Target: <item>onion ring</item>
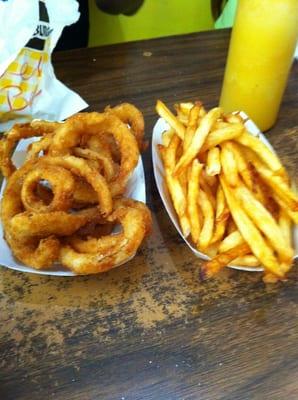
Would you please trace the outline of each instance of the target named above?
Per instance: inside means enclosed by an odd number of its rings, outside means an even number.
[[[13,173],[16,169],[11,159],[12,154],[18,142],[22,139],[26,139],[31,137],[35,137],[46,136],[52,134],[62,123],[44,121],[34,120],[29,123],[20,124],[16,124],[8,131],[3,135],[0,141],[0,168],[3,176],[7,178]],[[45,149],[46,147],[45,143],[49,144],[49,138],[41,144],[33,144],[32,146],[34,150],[32,150],[32,154],[29,155],[29,159],[34,158],[40,151]],[[36,151],[39,146],[40,150]]]
[[[144,213],[141,209],[129,207],[121,206],[114,211],[107,219],[112,222],[119,221],[123,228],[123,232],[115,235],[111,235],[92,241],[87,241],[86,246],[88,250],[94,245],[94,252],[90,253],[82,253],[77,251],[70,245],[62,245],[60,251],[60,260],[62,264],[77,274],[92,274],[106,271],[129,260],[135,253],[142,242],[146,234],[146,225],[144,219]],[[83,241],[79,244],[78,239],[76,245],[84,246]]]
[[[37,269],[45,269],[51,267],[54,262],[58,259],[60,248],[60,242],[56,237],[52,236],[38,240],[28,240],[24,242],[20,242],[15,239],[12,234],[5,237],[15,257],[25,264]]]
[[[89,237],[91,236],[95,238],[99,238],[103,236],[110,235],[112,232],[115,224],[110,222],[108,222],[100,216],[97,216],[81,228],[75,233],[76,236],[83,239],[84,238]]]
[[[86,147],[101,154],[105,155],[113,160],[117,167],[121,160],[121,154],[119,150],[119,148],[113,136],[109,135],[107,135],[103,138],[99,135],[94,135],[89,138],[88,137],[86,143]]]
[[[130,126],[133,133],[136,138],[138,145],[140,150],[143,150],[145,145],[143,141],[144,137],[144,127],[145,129],[144,119],[142,113],[133,105],[129,103],[123,103],[119,105],[114,107],[109,106],[105,108],[105,112],[111,113],[117,116],[121,121]]]
[[[21,198],[22,178],[35,164],[35,162],[29,162],[12,174],[8,179],[1,204],[1,216],[3,223],[5,238],[15,256],[26,265],[30,265],[35,268],[40,269],[51,265],[56,260],[57,260],[60,248],[60,242],[54,237],[45,238],[41,241],[33,240],[20,241],[16,239],[14,231],[11,229],[10,224],[12,218],[16,215],[24,210]]]
[[[143,202],[139,201],[130,198],[126,198],[122,198],[116,199],[114,203],[114,209],[118,209],[122,207],[127,207],[136,208],[142,211],[145,225],[146,232],[145,235],[149,235],[152,229],[152,218],[151,213],[149,209]]]
[[[1,204],[0,215],[2,219],[5,238],[14,256],[26,265],[39,269],[51,267],[56,261],[77,274],[91,274],[101,272],[122,264],[132,258],[145,237],[150,232],[152,223],[150,212],[144,204],[130,199],[119,198],[125,191],[127,182],[139,160],[139,148],[143,148],[144,122],[141,112],[130,104],[126,103],[113,108],[107,108],[104,113],[79,113],[63,123],[35,120],[28,124],[16,124],[0,141],[0,168],[7,180]],[[11,159],[13,151],[19,140],[32,137],[42,137],[27,148],[27,157],[25,163],[17,171]],[[122,230],[114,229],[120,225]]]
[[[102,253],[109,254],[114,251],[115,247],[118,246],[124,245],[126,240],[125,232],[121,232],[116,234],[108,235],[101,237],[98,239],[93,237],[86,240],[80,238],[76,235],[73,235],[69,240],[69,242],[74,249],[75,250],[81,253]],[[142,213],[143,221],[145,229],[144,235],[146,236],[150,233],[152,224],[151,214],[149,210],[144,203],[135,200],[123,198],[116,200],[115,205],[115,210],[114,214],[110,217],[108,217],[108,221],[115,222],[116,218],[115,216],[120,214],[123,209],[126,211],[128,208],[137,209]]]
[[[5,231],[12,227],[13,234],[21,239],[28,237],[53,234],[60,230],[62,236],[73,233],[82,226],[100,214],[99,209],[95,207],[80,211],[72,214],[68,214],[63,211],[58,211],[46,213],[35,213],[24,211],[21,195],[24,176],[41,163],[32,161],[25,164],[18,170],[14,172],[8,180],[3,196],[1,204],[1,217]],[[48,225],[56,225],[54,226],[46,226]]]
[[[39,269],[51,266],[54,261],[57,261],[60,247],[60,241],[52,234],[61,235],[70,235],[83,226],[97,217],[100,210],[96,207],[89,209],[83,210],[73,214],[68,214],[63,211],[56,211],[48,213],[32,213],[24,210],[24,208],[21,197],[22,185],[25,175],[41,163],[34,160],[25,164],[8,178],[1,205],[1,215],[6,239],[14,255],[21,261],[26,264]]]
[[[88,205],[93,204],[93,205],[98,203],[98,197],[96,193],[90,184],[84,180],[83,180],[79,178],[76,181],[74,196],[73,207],[76,208],[76,206],[80,206],[80,207]]]
[[[1,210],[0,208],[2,223],[3,221],[4,231],[7,228],[12,217],[24,211],[24,207],[21,198],[21,193],[23,178],[30,170],[36,166],[37,162],[34,160],[28,162],[21,167],[17,170],[7,179],[7,183],[4,191],[3,196],[1,203]]]
[[[31,143],[28,147],[27,150],[26,160],[37,159],[39,156],[40,152],[43,152],[45,155],[53,139],[54,133],[48,133],[40,140],[36,142]]]
[[[72,202],[75,183],[73,176],[68,170],[54,165],[38,165],[35,169],[28,172],[24,179],[21,192],[21,198],[24,206],[27,211],[38,212],[36,213],[55,211],[67,211],[70,207]],[[40,180],[47,180],[51,185],[53,195],[53,199],[49,204],[45,204],[40,197],[36,194],[38,185]]]
[[[47,121],[35,119],[31,121],[30,126],[36,131],[42,133],[42,136],[48,133],[52,133],[62,124],[61,122],[57,122]]]
[[[115,116],[93,112],[94,113],[80,113],[68,119],[62,126],[57,129],[56,134],[50,147],[50,155],[62,155],[69,154],[73,148],[79,146],[82,137],[89,137],[93,135],[101,135],[106,136],[109,134],[113,135],[119,147],[121,154],[121,161],[118,175],[110,181],[110,186],[111,192],[113,197],[117,195],[122,194],[125,190],[125,186],[132,172],[137,164],[139,156],[138,146],[135,138],[128,128],[120,119]]]
[[[54,211],[46,213],[34,213],[26,211],[16,215],[11,219],[9,225],[14,237],[20,241],[24,241],[28,238],[43,238],[51,235],[64,236],[71,235],[88,222],[97,217],[99,211],[97,207],[86,209],[71,214],[64,211]]]
[[[36,136],[38,135],[36,131],[28,124],[16,124],[12,129],[4,134],[0,141],[0,168],[3,176],[7,178],[13,173],[16,169],[11,159],[11,157],[15,147],[20,140]]]
[[[107,181],[111,181],[116,174],[116,171],[113,160],[111,156],[109,157],[106,155],[101,154],[89,149],[82,148],[78,147],[77,147],[73,149],[73,153],[75,156],[83,158],[88,160],[97,161],[97,162],[101,168],[99,170],[103,169],[103,174]]]
[[[80,178],[76,178],[75,181],[75,189],[73,195],[73,199],[72,208],[76,209],[85,207],[86,206],[94,205],[98,203],[98,198],[97,194],[89,183],[84,180]]]
[[[59,123],[35,120],[30,123],[20,124],[15,124],[10,131],[7,131],[3,136],[0,141],[0,168],[3,176],[7,178],[13,173],[16,169],[11,159],[12,154],[16,145],[22,139],[26,139],[32,137],[48,136],[46,135],[52,133],[62,124]],[[42,146],[37,144],[34,146]],[[43,143],[43,148],[46,145]],[[38,152],[39,154],[39,151],[44,149],[40,149]],[[29,157],[32,158],[33,156]]]
[[[70,170],[74,174],[80,177],[85,179],[91,186],[97,194],[97,199],[100,208],[100,212],[104,215],[109,215],[112,210],[112,200],[110,190],[105,178],[101,175],[84,160],[73,156],[67,156],[57,157],[45,156],[39,161],[48,165],[54,165],[62,167]]]

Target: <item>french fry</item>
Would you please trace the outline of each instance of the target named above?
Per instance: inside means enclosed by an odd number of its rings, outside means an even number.
[[[275,220],[278,221],[279,216],[279,212],[280,208],[277,202],[269,195],[268,195],[265,203],[263,203],[266,208],[270,213]]]
[[[207,154],[207,160],[206,171],[207,175],[212,176],[217,175],[219,174],[221,170],[220,153],[220,149],[218,147],[214,147],[210,149]]]
[[[215,257],[216,256],[218,252],[218,248],[219,244],[218,242],[210,244],[209,245],[204,251],[204,253],[210,257],[211,258]]]
[[[281,176],[275,174],[269,169],[256,159],[254,158],[253,163],[257,171],[266,184],[270,187],[283,202],[289,207],[291,211],[298,211],[298,197],[285,182]]]
[[[213,195],[213,190],[217,181],[210,183],[212,182],[208,179],[211,178],[213,178],[217,179],[214,177],[210,177],[208,178],[204,170],[201,174],[200,185],[208,197],[209,200],[214,210],[216,209],[216,201],[214,193]]]
[[[292,226],[290,217],[287,214],[284,209],[280,209],[278,223],[283,236],[288,246],[292,246]]]
[[[257,167],[263,168],[271,174],[276,175],[266,166],[265,166],[256,153],[254,153],[251,149],[240,144],[238,144],[239,149],[245,156],[248,161],[248,166],[251,176],[253,180],[253,185],[252,190],[257,199],[265,205],[267,205],[270,200],[270,197],[273,197],[273,192],[270,186],[262,177]],[[283,181],[285,185],[287,185],[286,181],[285,176],[279,176],[279,180]]]
[[[190,230],[193,242],[196,244],[198,244],[201,228],[200,220],[199,215],[198,198],[199,194],[199,179],[201,170],[203,166],[195,159],[192,164],[188,186],[187,200],[188,210],[188,214],[190,217]]]
[[[244,185],[239,185],[235,190],[236,197],[240,200],[243,208],[247,214],[255,224],[262,233],[266,236],[272,247],[277,253],[282,261],[287,262],[291,262],[293,255],[293,250],[287,243],[278,225],[272,216],[269,212],[253,195]]]
[[[180,139],[177,134],[174,134],[170,141],[169,145],[165,148],[164,157],[164,161],[165,165],[169,172],[173,173],[176,163],[176,158],[177,153],[180,143]]]
[[[230,217],[228,221],[227,228],[227,235],[229,235],[238,229],[237,228],[237,227],[232,217]]]
[[[157,144],[157,149],[161,159],[166,172],[167,165],[166,164],[166,146],[165,146],[162,144]]]
[[[198,248],[202,251],[208,247],[212,238],[214,225],[214,210],[211,202],[207,194],[206,194],[203,189],[199,190],[198,203],[204,217],[204,219],[202,227],[199,238],[199,242]]]
[[[204,142],[214,123],[218,119],[222,112],[221,108],[214,108],[207,113],[202,119],[200,124],[195,132],[192,140],[190,144],[176,166],[174,173],[178,175],[192,162],[199,152]]]
[[[188,117],[183,114],[179,111],[177,113],[177,118],[179,121],[180,122],[186,127],[188,124]]]
[[[189,234],[190,230],[190,226],[189,221],[186,215],[186,198],[183,190],[180,183],[177,179],[172,177],[171,173],[167,172],[166,177],[167,184],[173,203],[176,212],[180,221],[183,234],[186,238]]]
[[[236,228],[236,230],[227,235],[222,241],[219,246],[219,250],[218,248],[219,253],[222,253],[227,251],[245,242],[242,236],[238,230]]]
[[[229,125],[225,127],[220,128],[216,130],[211,131],[207,137],[207,138],[200,151],[200,152],[204,152],[228,140],[234,139],[240,136],[243,132],[245,128],[242,124],[232,124],[234,125]]]
[[[181,184],[181,183],[177,178],[173,177],[173,172],[176,164],[177,154],[181,142],[179,137],[175,134],[169,144],[168,148],[166,148],[165,155],[166,178],[169,186],[171,188],[170,193],[173,200],[174,207],[178,216],[183,235],[186,237],[190,234],[190,224],[189,219],[187,213],[187,183],[185,182]]]
[[[292,263],[280,263],[280,268],[283,273],[283,277],[281,278],[277,276],[270,272],[266,271],[263,277],[264,284],[265,283],[275,283],[280,280],[286,280],[285,276],[292,266]]]
[[[201,105],[200,110],[200,118],[203,118],[207,113],[204,107],[202,106],[204,105]]]
[[[234,266],[254,267],[260,267],[260,261],[253,255],[245,255],[241,257],[238,257],[232,261],[229,265]]]
[[[190,232],[190,224],[188,216],[186,214],[179,216],[179,220],[182,232],[184,237],[187,238],[189,236]]]
[[[241,144],[247,147],[257,154],[269,168],[277,174],[282,175],[285,173],[284,168],[277,156],[258,138],[245,131],[239,136],[235,140]]]
[[[291,211],[288,206],[281,198],[276,195],[278,194],[273,193],[273,197],[276,202],[283,210],[286,214],[295,224],[298,224],[298,211]]]
[[[189,174],[191,169],[191,166],[190,166],[180,174],[177,178],[181,185],[185,195],[185,197],[187,197],[188,185],[189,178]],[[172,172],[172,174],[174,169],[183,152],[183,144],[182,140],[179,144],[178,148],[177,146],[175,165],[173,167]]]
[[[177,149],[176,153],[175,166],[181,157],[183,153],[183,141],[180,141],[178,146]]]
[[[233,187],[237,185],[239,181],[237,165],[235,157],[229,142],[225,142],[221,144],[221,164],[224,176],[230,186],[234,186]]]
[[[209,188],[206,190],[210,191],[215,194],[217,189],[218,183],[218,181],[217,176],[212,176],[207,174],[206,169],[203,169],[202,174],[202,182]],[[215,204],[215,200],[214,199],[213,204]]]
[[[213,130],[210,134],[214,131],[224,128],[228,128],[229,127],[229,123],[225,122],[220,119],[219,119],[214,123]]]
[[[183,143],[183,147],[184,153],[186,150],[189,146],[192,140],[196,130],[198,126],[199,116],[200,118],[201,103],[200,105],[199,103],[194,105],[190,111],[188,124],[186,128],[185,137]]]
[[[223,188],[228,205],[234,220],[240,232],[244,239],[248,244],[251,249],[252,253],[257,257],[267,270],[271,272],[281,278],[284,276],[283,272],[280,270],[278,261],[274,255],[272,249],[266,242],[260,232],[255,225],[246,214],[243,210],[239,203],[234,197],[232,192],[224,178],[225,177],[220,177],[220,181]]]
[[[186,214],[187,207],[185,194],[181,185],[177,178],[172,177],[172,170],[175,160],[175,148],[177,144],[177,139],[180,139],[175,135],[172,140],[168,148],[161,145],[158,146],[159,151],[162,158],[165,170],[165,176],[166,182],[170,195],[172,199],[173,205],[179,219],[183,235],[186,237],[189,235],[190,229],[190,225],[189,220]]]
[[[186,170],[177,178],[182,188],[185,195],[186,196],[187,196],[188,186],[189,179],[188,178],[188,170]],[[190,170],[190,167],[189,168]]]
[[[175,131],[178,136],[183,140],[184,138],[185,132],[185,128],[184,126],[174,115],[166,106],[162,101],[158,100],[157,101],[156,108],[156,112],[157,112],[159,116],[166,120],[166,121]]]
[[[227,206],[224,195],[222,187],[219,185],[217,190],[216,203],[216,210],[215,227],[213,236],[211,242],[211,244],[215,243],[220,240],[221,240],[225,232],[227,224],[228,219],[230,215],[230,212]]]
[[[298,195],[291,188],[288,176],[278,157],[257,137],[250,134],[246,129],[244,120],[239,113],[224,114],[219,107],[206,112],[201,102],[186,102],[175,105],[176,117],[162,102],[158,100],[156,108],[158,112],[170,125],[170,129],[164,132],[162,140],[164,146],[159,145],[164,167],[166,184],[184,237],[190,235],[197,248],[212,259],[203,265],[201,277],[211,277],[226,265],[251,268],[264,267],[263,281],[270,283],[285,279],[287,273],[291,267],[294,253],[292,246],[292,222],[298,224]]]
[[[238,114],[233,113],[229,113],[224,116],[225,121],[226,121],[231,124],[234,124],[239,123],[243,125],[244,123],[244,121],[242,117]]]
[[[204,164],[208,163],[207,162],[207,157],[208,153],[206,152],[200,152],[197,157],[200,162]]]
[[[245,256],[251,252],[249,245],[247,243],[243,243],[223,253],[218,254],[211,260],[203,264],[200,275],[202,279],[210,278],[215,275],[223,268],[229,264],[234,260],[239,257]]]
[[[248,161],[247,161],[238,145],[234,142],[230,142],[230,148],[234,155],[234,156],[239,174],[243,180],[245,184],[249,189],[253,189],[254,184],[253,179],[252,171],[251,170]]]
[[[179,182],[168,173],[166,177],[171,196],[173,201],[174,207],[180,219],[183,215],[185,215],[186,209],[186,200],[185,195],[181,186]]]
[[[189,114],[194,105],[194,103],[190,102],[186,102],[182,103],[178,103],[180,104],[178,105],[180,109],[180,110],[184,115],[189,116]]]
[[[166,147],[168,147],[169,143],[170,143],[171,139],[175,133],[175,130],[172,128],[170,128],[170,129],[164,132],[163,131],[162,139],[163,145]]]
[[[180,104],[175,104],[174,107],[176,111],[177,117],[178,120],[185,126],[187,126],[189,119],[189,113],[186,113],[181,109]]]
[[[253,183],[252,190],[255,196],[262,204],[266,204],[268,201],[268,190],[272,191],[271,190],[264,182],[261,178],[253,164],[250,161],[248,165]]]

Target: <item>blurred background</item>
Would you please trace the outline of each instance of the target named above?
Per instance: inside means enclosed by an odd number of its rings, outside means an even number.
[[[143,4],[134,16],[118,15],[110,15],[97,8],[94,0],[89,0],[90,14],[90,25],[89,46],[94,46],[134,40],[151,38],[198,31],[212,29],[214,24],[210,4],[210,0],[145,0]]]
[[[216,21],[216,27],[231,26],[231,18],[228,8],[233,8],[237,0],[113,0],[79,0],[81,16],[77,24],[65,29],[57,47],[58,50],[91,46],[98,46],[142,39],[146,39],[179,34],[183,34],[213,29]],[[226,15],[224,22],[222,17],[224,10]]]

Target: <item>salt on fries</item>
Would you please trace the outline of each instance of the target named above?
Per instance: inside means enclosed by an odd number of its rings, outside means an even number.
[[[168,122],[171,128],[163,133],[162,145],[158,145],[165,172],[165,179],[184,237],[190,236],[193,243],[198,250],[211,257],[210,261],[205,262],[201,270],[202,278],[212,277],[227,265],[240,265],[253,268],[263,266],[264,270],[263,281],[270,282],[284,280],[293,263],[294,250],[292,246],[292,223],[298,223],[298,196],[292,189],[284,167],[278,157],[258,138],[248,132],[243,120],[239,114],[226,114],[218,107],[206,111],[201,102],[189,103],[182,103],[175,105],[176,115],[171,112],[159,99],[156,108],[157,113]]]

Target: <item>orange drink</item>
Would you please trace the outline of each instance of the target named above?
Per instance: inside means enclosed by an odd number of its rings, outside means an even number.
[[[221,107],[227,112],[239,110],[245,111],[263,131],[269,129],[275,122],[288,77],[298,37],[298,0],[239,0],[234,27],[232,33],[220,102]]]

